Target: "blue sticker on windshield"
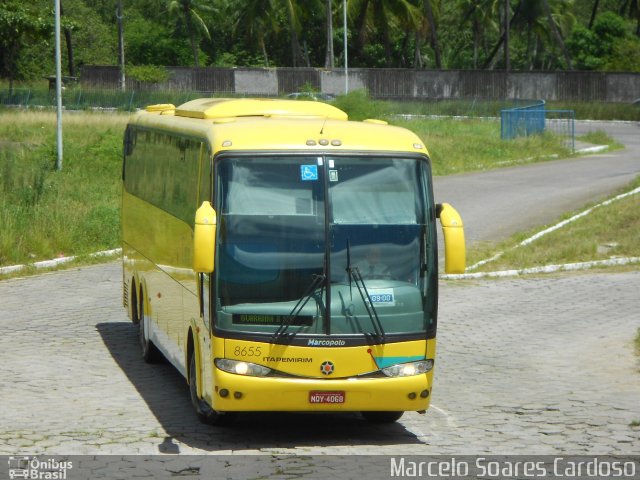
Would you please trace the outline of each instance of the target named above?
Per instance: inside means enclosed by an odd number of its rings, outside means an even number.
[[[318,180],[318,169],[317,165],[301,165],[301,181],[313,181]]]

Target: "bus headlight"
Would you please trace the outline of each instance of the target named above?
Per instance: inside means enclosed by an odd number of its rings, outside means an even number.
[[[418,375],[430,371],[433,367],[433,360],[429,359],[419,361],[394,365],[380,370],[389,377],[402,377]]]
[[[240,375],[253,376],[267,376],[272,370],[263,366],[248,362],[217,358],[215,362],[216,367],[226,372]]]

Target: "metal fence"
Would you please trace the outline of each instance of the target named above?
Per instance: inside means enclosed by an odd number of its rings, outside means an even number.
[[[551,133],[562,138],[566,148],[573,152],[575,149],[575,112],[572,110],[549,110],[545,108],[545,102],[541,100],[531,105],[501,110],[501,139],[508,140],[521,136],[528,136],[536,134]]]
[[[106,90],[73,88],[65,90],[63,94],[63,105],[65,109],[74,110],[97,109],[106,109],[132,111],[152,104],[171,103],[178,105],[193,99],[213,96],[213,92],[191,91],[165,91],[133,90],[124,92],[117,90]],[[45,89],[15,89],[11,92],[7,91],[0,91],[0,105],[21,107],[25,108],[32,107],[56,107],[55,93]]]
[[[63,91],[63,105],[65,109],[72,110],[105,109],[132,111],[154,104],[171,103],[178,105],[193,99],[218,96],[233,97],[243,97],[248,95],[222,94],[218,92],[208,91],[158,90],[132,90],[124,92],[117,89],[89,89],[78,86]],[[416,117],[425,116],[462,117],[498,117],[501,110],[531,104],[532,100],[485,100],[480,98],[464,99],[422,99],[418,101],[397,104],[396,107],[402,112],[395,116]],[[14,89],[11,93],[7,90],[0,90],[0,105],[30,108],[56,106],[55,93],[44,88],[37,89]],[[309,81],[302,77],[292,78],[292,81]]]
[[[545,127],[545,101],[539,101],[534,104],[522,107],[507,109],[501,111],[501,139],[512,139],[519,136],[527,136],[543,132]]]
[[[565,147],[572,152],[575,152],[575,110],[546,110],[545,123],[545,131],[553,133],[563,139]]]

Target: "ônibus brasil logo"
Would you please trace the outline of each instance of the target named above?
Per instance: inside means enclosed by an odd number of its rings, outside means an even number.
[[[11,480],[19,478],[28,479],[38,479],[61,480],[67,479],[67,471],[73,468],[73,461],[61,461],[54,459],[40,460],[36,457],[22,456],[12,456],[8,457],[9,477]]]

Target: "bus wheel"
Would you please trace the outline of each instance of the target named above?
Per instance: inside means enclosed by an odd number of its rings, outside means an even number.
[[[391,423],[395,422],[401,418],[404,412],[400,411],[399,412],[395,411],[364,411],[360,414],[368,421],[372,423]]]
[[[144,304],[144,295],[142,290],[141,292],[138,310],[139,318],[139,339],[143,358],[146,363],[156,363],[162,360],[162,355],[157,348],[149,338],[148,324],[149,318],[145,317]]]
[[[189,372],[189,384],[191,401],[199,420],[204,423],[212,425],[224,426],[229,425],[234,421],[237,416],[235,412],[230,412],[224,413],[213,410],[209,404],[205,400],[198,398],[197,391],[197,374],[195,362],[195,353],[191,354]]]

